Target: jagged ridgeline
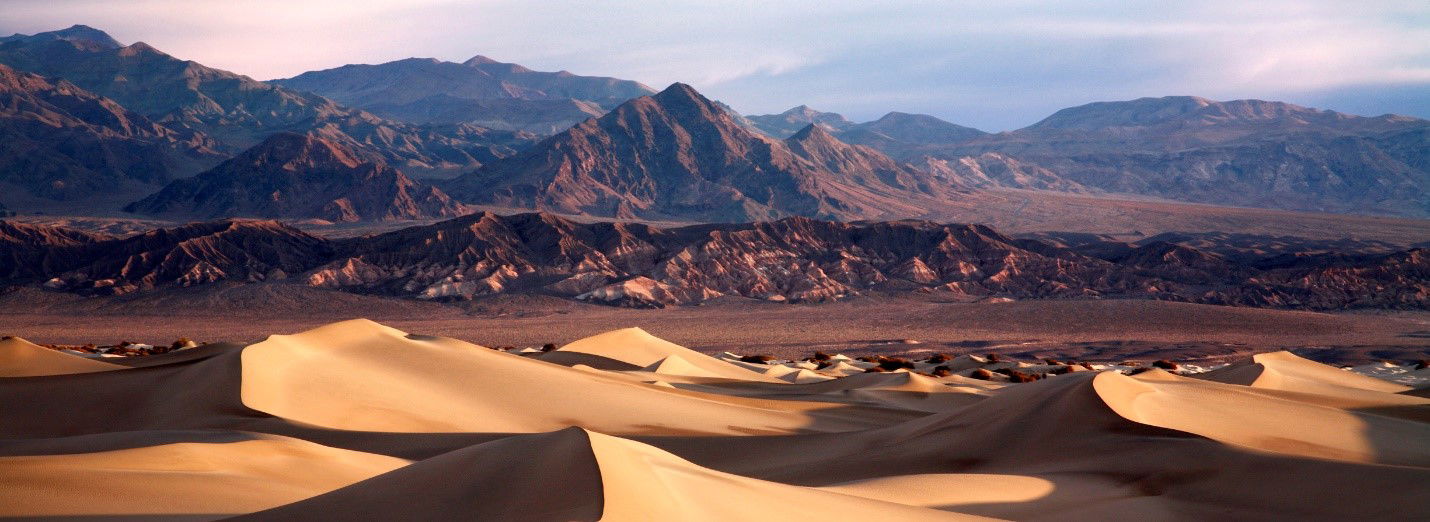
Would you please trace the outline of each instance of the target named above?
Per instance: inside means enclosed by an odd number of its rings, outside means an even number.
[[[1252,248],[1210,252],[1181,244],[1196,240],[1161,237],[1140,244],[1094,241],[1074,244],[1048,239],[1015,239],[984,226],[905,221],[852,224],[794,217],[772,222],[663,228],[637,223],[579,222],[547,214],[504,215],[477,213],[433,224],[349,239],[325,239],[276,222],[232,220],[192,224],[119,239],[57,227],[0,221],[0,270],[9,284],[88,294],[118,294],[215,283],[279,282],[360,293],[434,300],[464,300],[502,293],[533,293],[625,306],[648,307],[697,303],[724,296],[782,302],[820,302],[867,294],[931,294],[961,298],[1003,297],[1025,299],[1139,298],[1205,303],[1308,309],[1377,308],[1424,308],[1430,304],[1430,251],[1379,248],[1361,253],[1326,253],[1318,243],[1258,255]]]

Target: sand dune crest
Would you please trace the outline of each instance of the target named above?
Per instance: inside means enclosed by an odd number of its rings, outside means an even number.
[[[124,367],[96,360],[68,354],[45,348],[18,337],[0,338],[0,377],[29,377],[88,373],[123,369]]]

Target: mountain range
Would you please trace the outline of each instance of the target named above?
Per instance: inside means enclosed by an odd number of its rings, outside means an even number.
[[[637,223],[583,223],[547,214],[498,215],[482,212],[432,224],[350,239],[324,239],[277,222],[228,220],[184,225],[119,239],[52,226],[0,221],[0,271],[12,287],[42,286],[51,290],[92,294],[118,294],[211,284],[275,283],[320,287],[358,293],[433,300],[468,300],[496,294],[540,294],[624,306],[649,307],[697,303],[722,297],[784,302],[820,302],[870,294],[921,295],[944,299],[1025,298],[1046,299],[1135,298],[1298,309],[1419,308],[1430,306],[1430,253],[1423,249],[1322,251],[1325,245],[1266,238],[1256,240],[1282,249],[1253,256],[1246,237],[1227,247],[1241,253],[1223,256],[1169,236],[1130,245],[1095,239],[1013,238],[984,226],[910,221],[846,223],[792,217],[773,222],[661,228]]]
[[[141,42],[125,46],[97,29],[77,25],[65,30],[0,38],[0,137],[0,182],[18,189],[0,199],[23,212],[34,199],[83,202],[77,213],[116,209],[88,202],[94,197],[139,199],[178,179],[203,173],[207,181],[190,180],[188,202],[155,205],[158,195],[130,208],[170,216],[257,212],[254,217],[298,217],[257,203],[263,169],[208,170],[279,133],[303,134],[412,177],[383,179],[435,197],[444,191],[460,202],[595,216],[680,221],[748,221],[800,216],[847,220],[936,217],[949,208],[974,206],[980,192],[1014,189],[1028,198],[1070,193],[1097,198],[1161,198],[1188,202],[1288,210],[1430,217],[1430,121],[1395,115],[1364,117],[1258,100],[1215,101],[1186,96],[1095,103],[1063,110],[1027,128],[993,134],[923,115],[894,112],[862,124],[803,106],[775,115],[744,116],[680,83],[658,93],[635,81],[532,70],[478,56],[461,63],[416,58],[375,65],[348,65],[267,83],[173,57]],[[449,215],[405,205],[392,211],[298,212],[319,219],[375,219]],[[204,192],[250,187],[237,206],[190,204],[227,198]],[[433,189],[412,180],[450,174]],[[325,190],[323,205],[345,196]],[[380,200],[406,201],[390,190]],[[334,186],[351,182],[335,170]]]
[[[1430,121],[1395,115],[1363,117],[1275,102],[1248,100],[1218,102],[1184,95],[1119,102],[1102,102],[1063,110],[1028,128],[918,149],[918,153],[948,159],[995,152],[1046,168],[1071,182],[1111,193],[1137,194],[1192,202],[1293,210],[1430,217]]]
[[[318,94],[350,106],[369,110],[386,117],[414,123],[472,123],[492,128],[554,134],[630,99],[655,93],[653,89],[637,82],[604,77],[579,76],[568,72],[538,72],[516,64],[499,62],[479,55],[461,63],[446,62],[428,58],[413,58],[373,65],[348,65],[332,69],[307,72],[292,78],[272,81],[277,85]]]
[[[532,138],[528,135],[470,125],[416,125],[388,120],[309,93],[295,91],[171,56],[142,42],[123,46],[102,32],[82,25],[70,29],[28,36],[20,35],[0,39],[0,64],[48,78],[61,78],[94,96],[103,97],[178,134],[184,140],[209,147],[224,154],[233,154],[255,145],[270,134],[286,131],[312,133],[347,146],[369,150],[404,168],[430,170],[471,168],[512,152]],[[122,171],[132,177],[145,175],[136,168]],[[188,175],[200,170],[196,168],[179,174]]]
[[[912,197],[927,199],[942,194],[942,187],[927,181],[920,173],[896,163],[874,150],[845,145],[816,127],[781,142],[738,125],[729,114],[689,86],[677,83],[657,94],[628,101],[600,118],[589,120],[549,138],[520,153],[460,177],[443,186],[455,196],[467,202],[612,217],[722,221],[750,221],[796,215],[849,219],[918,215],[925,211],[908,200]]]
[[[112,100],[92,93],[62,79],[52,79],[0,65],[0,181],[41,197],[63,200],[80,198],[129,184],[161,183],[180,172],[210,163],[223,156],[214,149],[214,141],[201,133],[181,133],[131,111]]]
[[[872,122],[853,125],[837,114],[824,113],[802,106],[778,115],[750,116],[766,132],[779,136],[786,128],[775,122],[819,122],[845,142],[870,146],[898,160],[919,164],[933,171],[952,169],[966,186],[1020,188],[1071,192],[1139,195],[1202,203],[1308,211],[1430,217],[1430,120],[1392,115],[1365,117],[1259,100],[1213,101],[1188,95],[1115,102],[1099,102],[1062,110],[1022,130],[992,134],[946,122],[931,116],[892,113]]]

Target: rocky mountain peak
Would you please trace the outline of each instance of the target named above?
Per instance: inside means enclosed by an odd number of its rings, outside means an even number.
[[[54,31],[37,33],[33,35],[16,34],[9,37],[0,38],[0,43],[16,40],[22,40],[28,42],[59,41],[66,41],[81,47],[95,49],[117,49],[124,46],[104,31],[85,25],[77,24],[68,28]]]
[[[826,142],[829,140],[836,140],[836,138],[831,134],[821,125],[814,123],[807,125],[785,140],[788,142]]]
[[[309,135],[290,132],[280,132],[271,136],[256,146],[244,152],[236,160],[256,165],[260,165],[290,171],[300,171],[329,166],[339,165],[349,168],[355,168],[363,161],[354,152],[331,141]],[[382,161],[376,158],[365,158],[369,161]]]
[[[834,140],[824,142],[842,151],[821,156],[830,164],[853,170],[837,172],[819,167],[824,161],[801,157],[788,146],[737,124],[720,106],[684,83],[677,83],[656,94],[631,100],[601,117],[587,121],[520,154],[454,180],[448,189],[472,201],[562,212],[624,217],[694,216],[713,221],[743,221],[797,215],[855,217],[870,217],[894,212],[917,213],[911,204],[892,195],[906,189],[877,180],[887,176],[898,177],[903,170],[873,150],[857,151]]]
[[[483,55],[476,55],[462,63],[466,65],[473,65],[496,64],[503,63]]]
[[[750,116],[749,119],[761,132],[774,137],[788,137],[801,130],[804,126],[812,123],[821,125],[831,130],[840,131],[850,128],[853,124],[839,114],[819,111],[804,105],[800,105],[778,114]]]
[[[482,55],[477,55],[462,63],[464,65],[476,68],[499,76],[511,74],[530,73],[535,71],[518,64],[513,63],[501,62]],[[565,76],[575,76],[570,73],[565,71],[561,71],[553,74]]]
[[[683,108],[690,108],[702,113],[724,113],[713,102],[702,95],[687,83],[675,82],[650,98],[663,107],[673,110],[679,110]]]

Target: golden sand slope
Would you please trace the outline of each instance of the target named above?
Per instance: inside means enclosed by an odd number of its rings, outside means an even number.
[[[191,432],[129,432],[30,442],[24,449],[45,454],[0,457],[0,516],[198,515],[208,519],[265,509],[301,500],[407,465],[407,461],[387,456],[344,450],[280,436],[226,431],[195,431]],[[19,445],[0,446],[16,454]]]
[[[22,378],[0,378],[0,515],[116,518],[165,515],[201,520],[247,512],[256,520],[937,520],[971,518],[1095,520],[1318,519],[1430,520],[1430,464],[1430,399],[1398,393],[1399,388],[1288,355],[1272,354],[1196,379],[1155,371],[1132,376],[1108,372],[1076,372],[1026,384],[999,384],[896,372],[864,374],[795,385],[778,377],[785,371],[757,371],[704,356],[633,329],[603,334],[538,357],[521,357],[450,339],[415,336],[360,319],[246,345],[212,346],[156,357],[117,371],[59,372],[48,355],[5,359]]]
[[[725,362],[656,337],[639,328],[628,328],[600,334],[575,341],[540,357],[562,365],[569,361],[592,364],[592,359],[573,357],[579,355],[590,356],[631,365],[632,369],[640,368],[661,373],[700,377],[713,377],[748,381],[783,382],[778,379]],[[599,362],[595,367],[602,368]],[[603,369],[616,369],[608,366]]]
[[[766,520],[819,520],[838,521],[897,520],[920,521],[981,519],[973,517],[733,475],[703,468],[669,453],[637,442],[574,428],[549,433],[511,437],[445,454],[328,494],[240,519],[265,520],[363,519],[374,520],[442,520],[459,513],[463,519],[520,521],[569,520],[670,520],[705,521]]]
[[[1365,390],[1388,393],[1397,393],[1411,389],[1406,386],[1341,370],[1314,362],[1285,351],[1255,354],[1249,362],[1238,363],[1201,375],[1208,380],[1255,387],[1312,393],[1335,394],[1344,393],[1348,390]]]
[[[242,355],[242,402],[250,408],[290,420],[335,429],[401,432],[461,432],[532,433],[577,426],[614,434],[724,434],[783,433],[856,429],[867,424],[817,416],[820,409],[834,409],[834,405],[713,396],[641,383],[513,355],[446,338],[412,338],[402,332],[367,320],[341,322],[294,335],[276,335],[245,348]]]
[[[78,374],[123,369],[120,366],[48,349],[18,337],[0,338],[0,377],[23,377]]]

